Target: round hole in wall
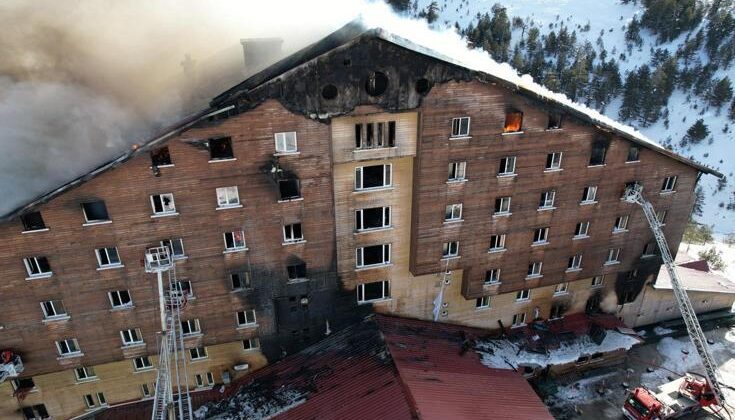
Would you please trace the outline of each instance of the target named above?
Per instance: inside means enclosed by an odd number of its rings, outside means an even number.
[[[377,71],[370,73],[366,81],[365,89],[368,94],[372,96],[378,96],[384,93],[387,88],[388,82],[388,78],[384,73]]]
[[[424,78],[422,78],[417,80],[415,84],[415,91],[421,95],[425,95],[430,91],[432,87],[431,83],[428,79]]]
[[[332,84],[326,84],[322,89],[322,90],[321,94],[323,98],[327,100],[331,100],[335,99],[338,95],[338,91],[336,86]]]

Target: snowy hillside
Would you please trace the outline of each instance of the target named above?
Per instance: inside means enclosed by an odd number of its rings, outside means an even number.
[[[511,56],[515,47],[528,36],[530,27],[539,28],[542,39],[552,31],[558,33],[563,26],[576,35],[577,45],[582,46],[588,40],[597,54],[596,62],[600,62],[599,53],[604,50],[608,58],[616,60],[622,82],[625,83],[627,73],[645,64],[650,65],[656,49],[667,50],[672,56],[685,42],[687,36],[692,37],[701,29],[705,32],[708,19],[706,14],[700,25],[668,42],[657,43],[657,36],[646,29],[640,29],[641,44],[629,50],[626,40],[626,29],[635,17],[639,22],[645,10],[640,1],[624,4],[619,0],[516,0],[512,2],[491,0],[436,0],[438,18],[433,24],[434,28],[452,27],[467,28],[470,24],[477,25],[478,14],[493,14],[492,8],[495,3],[501,3],[511,21],[518,16],[525,25],[512,25]],[[706,99],[677,87],[671,95],[666,106],[661,109],[663,116],[650,126],[645,127],[637,121],[625,121],[656,141],[678,152],[715,168],[732,180],[735,169],[735,159],[730,159],[730,155],[735,153],[735,140],[731,139],[731,124],[735,123],[728,119],[729,101],[719,110],[707,104]],[[735,231],[735,211],[726,209],[732,203],[734,190],[732,183],[718,189],[718,180],[713,176],[704,176],[700,182],[704,193],[703,215],[698,220],[714,226],[715,232],[724,233]],[[711,133],[699,143],[680,147],[680,142],[694,122],[701,117]],[[603,106],[589,105],[600,109],[607,116],[618,120],[623,95],[622,91]],[[433,0],[418,0],[409,12],[416,16],[428,8]],[[726,75],[735,80],[735,64],[725,70],[718,68],[712,76],[713,80],[722,78]],[[710,60],[702,47],[691,60],[705,65]]]

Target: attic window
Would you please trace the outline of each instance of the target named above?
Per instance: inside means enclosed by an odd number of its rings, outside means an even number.
[[[548,123],[547,128],[548,130],[561,129],[562,127],[562,115],[559,113],[549,113],[548,118]]]
[[[608,146],[609,140],[605,138],[598,138],[593,143],[590,157],[589,166],[595,166],[604,165]]]
[[[40,212],[32,212],[24,214],[20,217],[24,227],[24,231],[28,232],[31,231],[45,230],[46,227]]]
[[[278,181],[280,200],[289,200],[293,199],[300,198],[299,182],[298,179],[284,179]]]
[[[209,140],[210,159],[213,160],[233,159],[234,157],[232,146],[232,142],[230,137],[222,137],[224,138],[210,139]]]
[[[154,150],[151,153],[152,167],[158,167],[172,165],[172,163],[169,152],[168,146],[164,146]]]
[[[95,223],[109,221],[109,216],[107,211],[106,206],[104,201],[99,200],[92,202],[82,203],[83,212],[87,223]]]
[[[321,94],[323,98],[327,100],[331,100],[335,99],[338,95],[338,91],[336,86],[332,84],[326,84],[322,89],[322,90]]]
[[[388,83],[388,79],[386,75],[381,72],[375,71],[369,75],[366,81],[365,88],[366,92],[371,96],[378,96],[384,93],[387,88]]]
[[[639,147],[636,145],[630,145],[626,162],[635,162],[639,161],[639,157],[640,151]]]
[[[416,81],[415,88],[416,92],[421,95],[425,95],[428,94],[431,89],[432,86],[430,81],[429,80],[425,78],[421,78]]]
[[[523,115],[523,113],[519,111],[508,111],[506,113],[504,127],[503,132],[505,133],[520,132],[521,130]]]

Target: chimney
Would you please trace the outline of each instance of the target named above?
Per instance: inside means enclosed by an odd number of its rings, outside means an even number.
[[[279,38],[249,38],[240,40],[243,49],[244,65],[244,75],[249,76],[267,67],[275,62],[282,57],[282,47],[283,39]]]

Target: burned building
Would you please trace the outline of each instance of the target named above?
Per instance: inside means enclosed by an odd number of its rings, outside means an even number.
[[[719,174],[585,108],[559,98],[529,82],[471,68],[390,33],[354,23],[268,67],[211,100],[210,107],[136,148],[6,215],[0,227],[0,266],[6,280],[0,298],[0,343],[21,357],[26,370],[0,385],[0,416],[7,419],[40,416],[70,417],[111,404],[151,397],[159,330],[157,289],[140,262],[147,247],[166,245],[175,253],[177,278],[188,299],[184,314],[191,386],[205,388],[241,376],[345,326],[371,308],[379,312],[486,328],[521,326],[534,319],[561,318],[565,313],[598,311],[605,300],[631,301],[660,264],[645,218],[635,206],[619,199],[628,183],[638,182],[658,212],[671,248],[676,250],[693,205],[696,181],[702,173]]]

